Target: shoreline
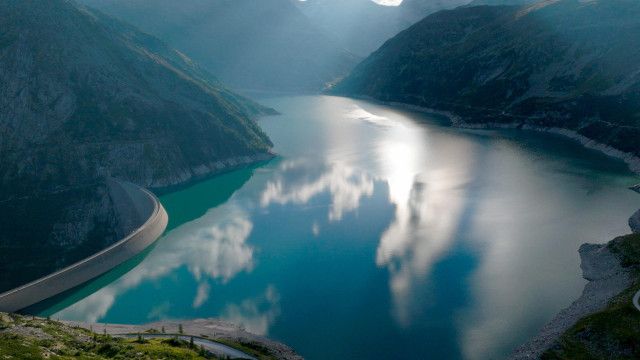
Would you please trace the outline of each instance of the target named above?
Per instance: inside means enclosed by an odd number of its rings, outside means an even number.
[[[192,174],[184,174],[178,179],[169,180],[169,183],[161,184],[149,184],[148,188],[158,195],[162,195],[181,190],[191,186],[197,183],[214,177],[241,169],[260,165],[275,159],[278,155],[272,151],[267,153],[262,153],[249,156],[244,156],[222,160],[217,162],[206,165],[202,165]]]
[[[608,156],[624,161],[627,165],[630,171],[636,175],[640,175],[640,157],[617,149],[609,145],[595,141],[568,128],[534,126],[520,122],[500,123],[491,122],[481,123],[467,122],[453,111],[441,110],[406,103],[389,101],[383,101],[367,96],[361,96],[343,95],[352,98],[362,100],[369,101],[383,105],[391,106],[413,111],[443,116],[449,119],[451,126],[463,129],[479,129],[483,130],[498,129],[518,129],[549,133],[563,136],[578,142],[587,148],[601,152]]]
[[[580,247],[579,252],[581,259],[581,268],[583,272],[583,278],[589,281],[585,286],[580,297],[573,302],[570,306],[563,309],[550,321],[539,330],[539,333],[517,348],[507,359],[514,360],[539,359],[542,354],[554,345],[557,340],[568,330],[583,318],[603,310],[609,305],[610,301],[633,284],[633,277],[629,270],[623,267],[619,258],[609,250],[608,244],[584,244]]]
[[[507,359],[514,360],[537,359],[546,351],[551,348],[562,335],[582,319],[606,309],[611,301],[633,285],[636,277],[630,269],[624,267],[622,259],[611,251],[610,246],[616,239],[603,244],[583,244],[579,250],[583,278],[588,281],[583,290],[582,294],[568,307],[563,309],[532,338],[520,346]],[[640,233],[640,209],[629,218],[629,223],[632,233]],[[638,291],[631,301],[640,312],[640,291]],[[628,188],[640,194],[640,184]]]
[[[151,205],[151,213],[145,216],[143,223],[122,239],[108,247],[90,256],[62,269],[23,285],[0,294],[0,311],[10,313],[18,311],[72,289],[89,281],[107,272],[142,252],[157,240],[164,232],[168,223],[168,214],[156,196],[148,190],[131,183],[114,181],[120,188],[121,192],[128,194],[131,208],[130,210],[141,216],[141,211],[150,210],[143,207]],[[140,201],[142,197],[151,203],[144,204]]]
[[[469,123],[461,120],[459,123],[453,125],[459,128],[472,129],[519,129],[560,135],[578,142],[586,148],[598,151],[608,156],[624,161],[627,165],[630,171],[637,175],[640,175],[640,158],[630,153],[626,153],[603,143],[601,143],[582,135],[573,130],[555,127],[544,127],[515,122],[511,123]]]

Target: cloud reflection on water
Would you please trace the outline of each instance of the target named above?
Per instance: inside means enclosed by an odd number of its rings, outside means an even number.
[[[173,230],[160,241],[152,253],[140,264],[128,273],[108,286],[56,314],[63,319],[97,322],[107,314],[117,297],[147,281],[157,280],[171,273],[181,267],[187,267],[196,280],[200,282],[201,287],[195,295],[193,304],[196,308],[206,301],[210,289],[206,286],[206,277],[225,283],[241,271],[250,271],[253,267],[254,249],[246,243],[253,226],[246,212],[238,207],[231,205],[211,210],[202,217]]]
[[[193,308],[199,308],[209,299],[209,295],[211,290],[211,287],[209,283],[205,281],[199,284],[197,290],[196,296],[193,302]]]
[[[380,177],[388,182],[390,201],[396,206],[395,219],[381,236],[376,255],[376,264],[381,267],[387,267],[390,276],[389,285],[393,302],[392,314],[401,326],[409,326],[416,313],[422,311],[425,299],[419,294],[427,284],[432,267],[454,243],[465,205],[465,187],[473,173],[474,148],[468,145],[447,143],[446,136],[432,139],[429,143],[424,140],[429,135],[422,133],[422,129],[415,125],[404,129],[400,129],[396,135],[385,140],[378,151],[383,164]],[[431,151],[436,146],[438,151]]]
[[[357,210],[361,205],[361,198],[373,196],[375,182],[387,183],[390,203],[395,206],[395,217],[380,237],[376,252],[375,264],[389,272],[389,287],[393,306],[390,310],[399,325],[408,326],[412,317],[422,310],[422,294],[432,267],[455,241],[465,208],[466,187],[475,170],[476,146],[471,142],[450,141],[451,137],[444,133],[431,137],[428,129],[403,113],[376,106],[361,107],[360,103],[352,101],[342,106],[343,116],[350,126],[359,123],[368,127],[370,142],[365,148],[357,139],[359,131],[340,131],[340,136],[332,137],[331,148],[341,148],[339,159],[327,159],[329,165],[317,165],[318,161],[287,161],[280,166],[279,172],[262,193],[261,204],[264,208],[272,204],[286,204],[307,205],[312,198],[328,192],[333,200],[328,216],[331,221],[341,221],[343,213]],[[311,232],[317,233],[318,228],[314,225]]]
[[[288,204],[305,205],[313,198],[328,192],[332,199],[327,218],[331,221],[341,221],[344,213],[357,210],[363,197],[372,197],[374,189],[374,180],[363,172],[358,172],[353,168],[340,163],[328,164],[316,164],[312,162],[297,162],[287,161],[282,164],[274,179],[267,183],[261,197],[261,207],[267,207],[272,204],[278,204],[283,205]]]
[[[397,204],[396,218],[386,231],[382,234],[377,251],[376,264],[387,268],[390,275],[389,285],[392,295],[394,307],[393,313],[397,321],[404,326],[409,325],[414,311],[418,310],[420,298],[414,293],[427,279],[432,266],[452,244],[457,228],[462,201],[458,190],[449,188],[448,178],[443,173],[443,177],[424,175],[416,177],[414,184],[406,202]]]
[[[266,335],[270,327],[279,315],[281,311],[280,306],[280,296],[277,290],[273,285],[269,285],[263,294],[256,297],[243,300],[240,304],[228,304],[222,314],[222,318],[234,324],[242,326],[249,332],[259,335]]]

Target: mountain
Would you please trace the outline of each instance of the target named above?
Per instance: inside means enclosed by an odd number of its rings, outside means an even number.
[[[351,74],[334,88],[335,93],[364,96],[386,101],[399,102],[455,112],[466,123],[496,123],[514,126],[530,125],[536,127],[569,129],[583,136],[582,140],[591,139],[637,157],[640,153],[640,24],[640,2],[633,0],[550,0],[523,7],[463,7],[433,14],[395,37],[357,66]]]
[[[86,4],[130,23],[162,39],[192,57],[208,70],[230,85],[239,89],[293,91],[319,91],[329,83],[345,75],[358,62],[358,58],[340,46],[336,41],[314,26],[310,22],[290,0],[185,0],[181,1],[165,0],[150,1],[146,0],[83,0]]]
[[[132,229],[124,225],[108,179],[112,177],[155,188],[181,184],[188,180],[254,160],[270,157],[271,142],[254,121],[252,117],[272,111],[228,91],[214,78],[196,66],[190,59],[153,37],[140,32],[129,26],[66,0],[5,0],[0,3],[0,161],[0,229],[0,291],[79,260],[113,242]]]
[[[365,57],[378,48],[386,41],[418,21],[430,14],[443,9],[449,9],[465,4],[470,0],[406,0],[399,6],[387,6],[378,4],[370,0],[308,0],[304,1],[294,1],[306,16],[316,25],[340,41],[343,46],[354,53]]]

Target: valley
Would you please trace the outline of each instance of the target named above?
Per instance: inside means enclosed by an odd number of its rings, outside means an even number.
[[[640,4],[635,0],[346,0],[5,0],[0,3],[0,356],[9,359],[211,359],[224,358],[271,359],[631,359],[640,357],[639,187],[640,155]]]

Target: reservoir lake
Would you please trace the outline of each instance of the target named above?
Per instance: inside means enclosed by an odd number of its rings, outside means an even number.
[[[146,323],[164,319],[222,318],[241,325],[250,331],[284,342],[309,359],[501,359],[533,335],[550,319],[579,296],[583,288],[578,250],[582,243],[603,243],[630,232],[626,220],[640,205],[640,197],[626,188],[639,181],[623,163],[560,136],[515,130],[464,130],[450,127],[446,118],[347,98],[324,96],[287,96],[259,100],[282,114],[258,120],[274,143],[278,157],[269,162],[223,174],[160,197],[171,219],[166,234],[146,253],[76,290],[39,306],[38,313],[60,319],[112,323]]]

